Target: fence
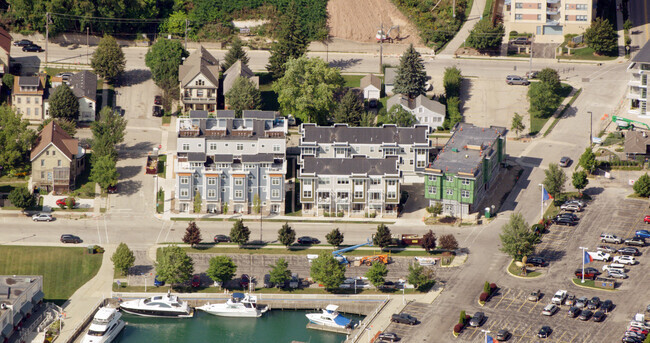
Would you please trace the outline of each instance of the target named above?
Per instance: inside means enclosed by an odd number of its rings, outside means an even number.
[[[364,333],[369,324],[373,321],[376,317],[384,308],[390,300],[390,298],[388,295],[385,300],[369,315],[364,319],[357,329],[358,330],[356,334],[349,342],[354,343],[358,342],[358,341]]]
[[[90,311],[84,316],[82,321],[78,323],[76,327],[72,330],[72,334],[70,336],[66,341],[66,343],[71,343],[75,341],[83,331],[87,325],[91,322],[95,314],[99,308],[105,306],[108,300],[109,299],[103,299],[99,301],[93,306],[92,306]]]

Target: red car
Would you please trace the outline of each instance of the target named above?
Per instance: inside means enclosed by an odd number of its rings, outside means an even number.
[[[67,198],[61,198],[56,201],[56,205],[62,207],[68,206],[67,205]],[[76,204],[76,202],[74,198],[72,198],[72,206],[74,207]]]
[[[650,223],[650,215],[646,215],[644,218],[644,222],[646,223]]]
[[[200,287],[201,282],[200,280],[200,276],[198,275],[194,275],[191,281],[191,285],[193,288],[197,288]]]
[[[154,104],[157,105],[162,105],[162,96],[158,95],[156,95],[154,99]]]

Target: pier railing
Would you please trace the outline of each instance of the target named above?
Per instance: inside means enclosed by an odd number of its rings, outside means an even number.
[[[66,343],[71,343],[76,341],[76,339],[80,336],[83,331],[92,320],[95,314],[99,308],[104,306],[108,303],[108,299],[103,299],[99,301],[93,306],[92,306],[90,311],[83,317],[84,319],[76,325]]]
[[[357,332],[355,336],[351,340],[345,341],[347,342],[356,343],[361,337],[364,333],[367,327],[384,308],[390,300],[390,298],[388,295],[385,300],[369,315],[364,319],[360,325],[356,328]]]

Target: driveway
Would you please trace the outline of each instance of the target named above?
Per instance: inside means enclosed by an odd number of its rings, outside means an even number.
[[[64,196],[44,195],[43,198],[43,212],[50,212],[52,208],[57,209],[61,206],[56,205],[56,201],[60,199],[65,199],[68,197]],[[89,199],[75,198],[76,204],[77,204],[75,208],[93,208],[94,204],[94,199]]]

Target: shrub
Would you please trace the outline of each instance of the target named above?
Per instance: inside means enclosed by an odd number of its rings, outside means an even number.
[[[93,248],[95,253],[99,253],[100,254],[105,252],[105,249],[102,247],[98,245],[94,245],[94,247]]]
[[[344,213],[342,212],[338,212],[337,215],[337,217],[343,217],[344,215]]]
[[[454,326],[454,332],[457,333],[461,333],[459,332],[463,329],[463,325],[459,323]]]
[[[490,286],[490,295],[492,295],[496,292],[497,288],[497,285],[495,283],[491,283]]]
[[[482,292],[479,297],[479,301],[484,302],[486,302],[489,296],[489,294],[485,292]]]
[[[486,281],[484,285],[483,293],[484,291],[484,293],[488,293],[490,290],[490,285],[488,281]]]

